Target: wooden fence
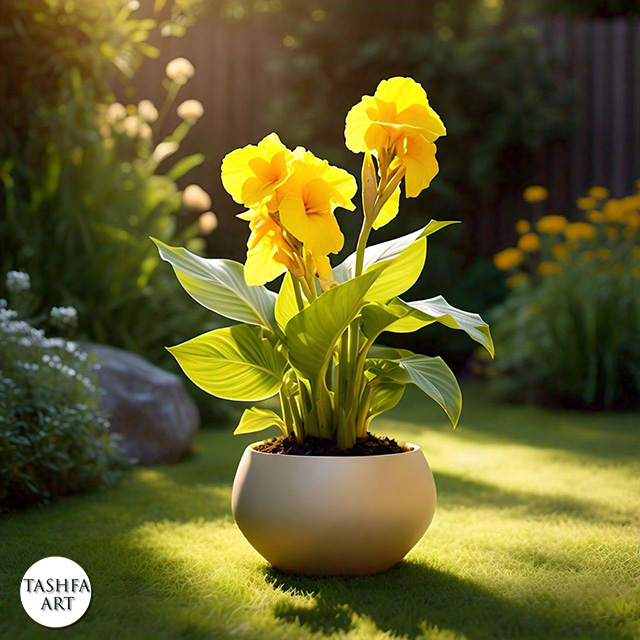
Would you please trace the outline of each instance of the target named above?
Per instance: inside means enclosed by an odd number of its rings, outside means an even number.
[[[509,186],[491,201],[480,205],[488,214],[475,216],[480,227],[476,231],[481,253],[487,254],[513,237],[513,221],[524,215],[531,215],[531,207],[521,201],[522,188],[531,184],[543,184],[552,194],[547,203],[535,206],[535,216],[548,212],[566,212],[574,209],[574,200],[593,184],[607,186],[616,197],[629,193],[640,174],[640,24],[618,19],[610,21],[554,18],[531,22],[539,32],[540,46],[553,48],[558,54],[563,74],[562,79],[575,87],[578,125],[568,140],[551,145],[520,164],[509,177]],[[188,84],[180,98],[194,97],[203,103],[206,114],[186,143],[187,151],[204,151],[208,160],[192,174],[190,180],[198,182],[214,196],[214,208],[222,221],[221,235],[228,239],[219,245],[230,255],[238,252],[228,238],[246,236],[246,229],[232,218],[237,209],[222,190],[219,178],[220,160],[229,150],[259,139],[268,132],[267,117],[269,102],[283,89],[268,72],[274,51],[283,44],[262,25],[252,23],[230,24],[218,19],[208,18],[195,25],[183,39],[162,39],[160,59],[145,63],[135,82],[135,100],[146,96],[159,102],[165,62],[180,55],[192,60],[197,74]]]

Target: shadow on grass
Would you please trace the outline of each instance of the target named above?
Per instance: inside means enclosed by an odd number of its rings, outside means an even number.
[[[435,477],[439,498],[446,507],[489,508],[508,512],[515,518],[537,516],[558,516],[564,518],[568,517],[595,524],[608,524],[618,526],[623,526],[635,523],[628,512],[615,510],[597,503],[561,495],[543,495],[527,491],[514,491],[498,487],[498,486],[443,472],[436,472]]]
[[[370,619],[380,631],[411,638],[426,636],[431,629],[447,630],[463,636],[469,640],[493,640],[518,638],[583,637],[621,640],[630,636],[601,625],[600,621],[585,619],[584,614],[568,618],[566,610],[562,619],[553,617],[544,611],[507,600],[470,581],[431,567],[409,562],[402,562],[387,572],[376,576],[349,578],[313,578],[285,575],[273,569],[266,569],[266,578],[273,588],[292,595],[310,595],[314,598],[311,607],[292,603],[276,605],[274,616],[288,622],[296,622],[311,631],[327,634],[349,631],[353,625],[353,614]]]

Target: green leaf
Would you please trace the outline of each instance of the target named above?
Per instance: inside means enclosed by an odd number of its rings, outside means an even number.
[[[274,313],[276,294],[261,286],[250,286],[246,284],[243,265],[232,260],[220,259],[204,259],[182,248],[171,247],[157,239],[151,238],[158,247],[161,258],[171,264],[180,282],[189,295],[206,308],[233,320],[261,326],[273,331],[277,330]]]
[[[367,295],[366,300],[370,302],[386,302],[406,291],[416,282],[422,271],[426,258],[426,237],[445,227],[456,223],[456,221],[439,221],[431,220],[425,227],[404,236],[382,243],[368,247],[365,251],[363,267],[364,273],[378,265],[385,265],[383,273]],[[333,273],[335,280],[339,282],[345,282],[354,277],[356,256],[354,252],[344,262],[334,268]]]
[[[214,330],[168,349],[189,379],[205,391],[220,398],[245,401],[258,401],[273,396],[279,391],[287,362],[276,350],[270,342],[262,337],[262,331],[257,327],[245,325],[236,325],[231,327]]]
[[[475,341],[485,347],[493,358],[494,352],[494,347],[489,327],[478,314],[464,311],[451,306],[441,295],[430,299],[411,302],[404,302],[398,298],[392,302],[389,308],[396,309],[399,314],[402,309],[406,311],[406,315],[390,325],[385,330],[399,333],[412,332],[434,322],[438,322],[448,327],[464,331]]]
[[[234,435],[257,432],[268,428],[272,426],[278,426],[286,437],[288,434],[283,420],[274,411],[260,408],[254,407],[244,411],[237,427],[234,432]]]
[[[397,321],[411,311],[403,308],[399,305],[393,306],[375,303],[365,305],[361,311],[362,320],[361,327],[363,332],[368,339],[372,340],[389,327],[394,325]]]
[[[205,158],[204,154],[200,153],[195,153],[179,160],[165,175],[174,181],[179,179],[185,175],[190,171],[204,162]]]
[[[402,398],[406,387],[406,384],[389,381],[381,381],[373,386],[373,389],[368,414],[368,420],[395,407]]]
[[[454,374],[440,357],[429,357],[421,355],[412,355],[396,361],[398,367],[391,370],[384,374],[387,378],[404,384],[413,383],[438,403],[446,414],[455,428],[459,420],[462,408],[462,398],[460,389]]]
[[[275,303],[275,317],[277,322],[281,329],[285,329],[290,319],[297,314],[299,310],[295,295],[293,280],[291,274],[287,272],[284,278]],[[308,306],[305,300],[304,302],[305,306]]]
[[[370,349],[368,353],[368,357],[376,359],[397,360],[401,358],[410,356],[415,354],[407,349],[401,349],[374,344]]]
[[[380,274],[380,270],[373,270],[345,283],[332,288],[321,295],[305,309],[293,317],[288,323],[285,331],[291,365],[306,379],[315,379],[325,371],[333,352],[336,342],[360,311],[365,297],[370,288]]]

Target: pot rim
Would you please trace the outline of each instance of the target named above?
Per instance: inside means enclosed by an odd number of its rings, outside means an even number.
[[[245,449],[254,454],[285,458],[311,459],[316,460],[355,460],[372,459],[389,458],[399,456],[409,455],[421,450],[420,446],[410,442],[405,442],[404,445],[411,447],[411,450],[397,453],[360,456],[324,456],[310,455],[288,454],[281,454],[261,451],[257,451],[255,447],[263,443],[264,439],[250,444]]]

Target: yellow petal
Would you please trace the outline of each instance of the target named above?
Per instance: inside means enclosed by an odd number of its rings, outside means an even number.
[[[233,151],[226,155],[222,163],[222,178],[223,186],[236,202],[242,203],[249,207],[260,204],[263,200],[271,196],[279,186],[285,182],[289,175],[288,162],[293,158],[292,154],[280,141],[276,133],[272,133],[256,145],[250,145]]]
[[[285,265],[275,260],[278,249],[276,245],[265,239],[248,252],[244,271],[247,284],[252,285],[263,285],[279,276],[287,269]]]
[[[304,201],[295,195],[287,195],[280,204],[280,212],[281,220],[285,228],[304,244],[306,248],[314,254],[325,255],[332,253],[336,253],[342,249],[344,242],[344,238],[334,215],[329,211],[307,214]]]
[[[419,195],[421,191],[429,186],[431,181],[438,172],[438,164],[435,156],[436,152],[436,145],[420,136],[412,136],[406,140],[406,151],[404,156],[402,162],[406,168],[405,185],[405,193],[406,197],[415,197]]]
[[[371,96],[365,96],[361,101],[351,108],[347,115],[345,125],[345,143],[347,148],[354,153],[364,152],[369,148],[365,142],[365,135],[372,122],[367,114],[368,104],[364,101],[367,99],[371,100]]]
[[[385,225],[393,219],[397,214],[399,209],[400,189],[400,185],[398,187],[384,205],[378,215],[372,226],[377,229]]]

